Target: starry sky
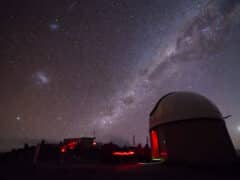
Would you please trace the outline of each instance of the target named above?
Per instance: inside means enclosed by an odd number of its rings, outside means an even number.
[[[112,141],[122,144],[131,144],[132,135],[136,135],[136,143],[144,143],[148,132],[148,120],[150,111],[161,96],[172,91],[182,90],[198,92],[206,96],[216,104],[224,116],[233,115],[226,121],[227,127],[236,148],[240,148],[240,86],[239,81],[240,71],[239,52],[240,42],[240,4],[238,0],[171,0],[167,1],[153,0],[46,0],[39,1],[25,0],[2,0],[0,10],[0,83],[0,150],[8,150],[20,146],[24,143],[37,143],[42,139],[52,142],[57,142],[64,138],[96,135],[97,140],[105,142]]]

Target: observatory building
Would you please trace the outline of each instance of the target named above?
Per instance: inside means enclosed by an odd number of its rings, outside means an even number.
[[[168,161],[179,163],[179,162],[188,163],[222,163],[231,162],[235,159],[236,155],[232,142],[226,128],[224,120],[221,113],[213,103],[203,96],[192,92],[173,92],[164,96],[159,100],[150,114],[150,132],[152,148],[152,157],[156,159],[163,158]]]

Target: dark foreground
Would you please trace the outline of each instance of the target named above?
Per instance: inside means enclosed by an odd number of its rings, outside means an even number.
[[[56,180],[67,180],[72,179],[76,180],[105,179],[115,179],[113,180],[122,179],[126,180],[131,179],[135,179],[139,180],[148,179],[195,179],[205,180],[208,179],[217,179],[219,180],[224,179],[229,180],[233,179],[240,180],[240,166],[216,167],[195,167],[175,165],[153,164],[146,164],[136,163],[134,164],[120,164],[116,165],[104,164],[86,164],[82,165],[76,164],[66,164],[62,165],[50,164],[39,164],[36,166],[32,165],[28,165],[18,164],[12,165],[0,164],[0,180],[14,179],[49,180],[47,179]]]

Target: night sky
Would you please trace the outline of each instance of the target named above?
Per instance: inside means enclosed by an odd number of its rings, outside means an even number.
[[[148,122],[149,114],[153,107],[160,97],[169,92],[179,90],[195,91],[205,95],[217,105],[224,116],[233,115],[226,121],[228,130],[236,147],[240,149],[240,69],[240,5],[239,0],[216,0],[207,2],[206,0],[73,0],[2,0],[0,8],[0,102],[0,150],[6,150],[20,146],[24,143],[37,143],[42,139],[53,142],[59,141],[64,138],[96,135],[98,141],[112,141],[122,144],[131,144],[132,135],[136,135],[136,143],[144,143],[148,132]]]

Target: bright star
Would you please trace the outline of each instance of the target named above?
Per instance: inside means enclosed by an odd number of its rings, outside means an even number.
[[[18,114],[18,116],[16,116],[16,120],[19,121],[21,120],[21,118]]]
[[[60,27],[60,25],[59,24],[55,22],[56,23],[50,23],[49,26],[50,30],[53,31],[57,31]]]

